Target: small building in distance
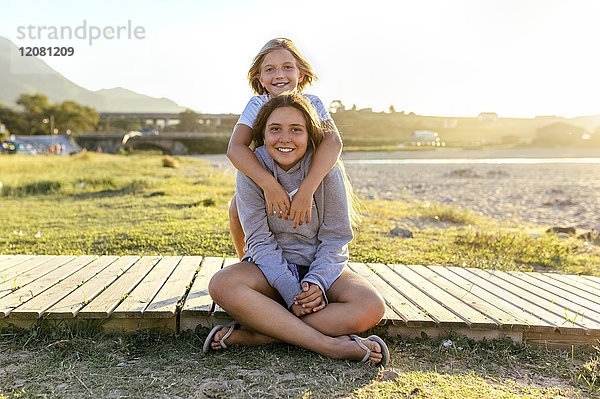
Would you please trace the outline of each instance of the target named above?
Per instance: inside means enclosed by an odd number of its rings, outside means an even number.
[[[481,112],[478,116],[478,120],[481,121],[490,121],[494,122],[497,121],[498,117],[497,113],[493,112]]]
[[[427,130],[416,130],[410,133],[409,140],[410,144],[414,146],[435,146],[439,147],[441,146],[445,146],[445,143],[441,141],[438,133],[433,131]]]
[[[534,144],[545,146],[558,146],[579,145],[583,143],[585,133],[587,135],[587,130],[582,127],[562,122],[557,122],[536,129],[536,137],[534,141]]]

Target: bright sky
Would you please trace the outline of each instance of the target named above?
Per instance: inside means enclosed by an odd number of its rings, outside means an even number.
[[[396,109],[426,115],[475,116],[481,112],[496,112],[502,117],[531,117],[537,115],[557,115],[568,116],[600,114],[600,23],[600,2],[593,0],[501,0],[287,1],[268,1],[116,0],[77,1],[73,0],[2,0],[0,35],[11,40],[18,46],[74,46],[76,53],[73,57],[44,57],[50,66],[77,84],[92,90],[119,86],[155,97],[166,97],[192,109],[210,113],[240,113],[252,93],[245,77],[252,59],[266,41],[274,37],[290,37],[312,65],[320,80],[306,91],[318,95],[327,103],[340,98],[346,106],[371,107],[375,110],[387,110],[392,103]],[[87,40],[60,40],[18,39],[18,26],[81,26],[85,18],[88,26],[107,27],[131,24],[145,28],[145,39],[96,40],[90,47]]]

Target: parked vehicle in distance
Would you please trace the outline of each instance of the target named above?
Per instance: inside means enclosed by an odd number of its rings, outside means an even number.
[[[7,141],[2,143],[0,150],[0,152],[11,154],[37,155],[38,153],[37,149],[31,144],[16,143],[9,141]]]
[[[411,145],[416,146],[445,146],[445,142],[442,142],[437,132],[426,130],[414,130],[410,135],[409,141]]]
[[[143,128],[138,131],[141,133],[143,134],[141,135],[159,135],[159,131],[156,129],[147,128]]]

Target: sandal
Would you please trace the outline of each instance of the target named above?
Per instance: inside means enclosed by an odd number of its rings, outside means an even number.
[[[380,345],[382,358],[380,362],[379,362],[374,365],[379,366],[386,367],[388,361],[390,357],[389,350],[385,343],[379,336],[375,335],[371,335],[366,339],[376,342]],[[367,352],[361,361],[363,363],[367,362],[369,358],[372,351],[365,345],[362,342],[360,337],[354,334],[351,334],[350,337],[362,348]]]
[[[229,328],[225,335],[219,340],[219,342],[222,348],[226,350],[227,346],[224,342],[239,325],[238,323],[234,321],[226,325],[216,325],[209,333],[207,337],[204,342],[203,349],[203,353],[208,353],[211,349],[211,344],[213,341],[214,335],[219,331],[224,328]]]

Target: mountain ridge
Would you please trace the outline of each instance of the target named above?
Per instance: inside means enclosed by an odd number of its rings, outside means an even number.
[[[99,112],[163,112],[178,113],[187,109],[167,98],[157,98],[135,92],[122,87],[117,87],[95,91],[89,90],[74,83],[58,72],[53,69],[42,60],[36,57],[21,57],[16,45],[4,37],[0,37],[0,101],[1,105],[12,107],[16,106],[16,101],[19,95],[40,93],[46,95],[51,103],[58,103],[69,100],[94,108]]]

